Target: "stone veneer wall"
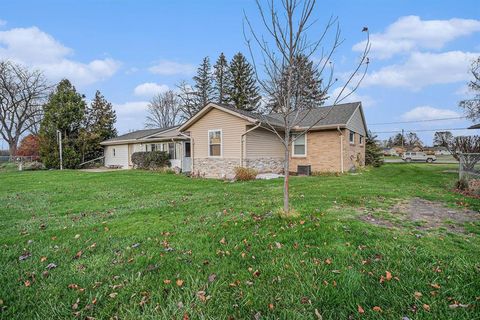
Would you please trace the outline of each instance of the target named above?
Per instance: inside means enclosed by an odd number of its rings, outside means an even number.
[[[260,173],[273,173],[282,174],[284,170],[283,167],[284,163],[284,159],[280,158],[272,157],[268,157],[270,158],[266,158],[246,159],[244,161],[244,166],[256,169]]]
[[[240,159],[210,158],[203,158],[199,159],[195,159],[194,166],[194,173],[210,178],[223,178],[232,179],[235,175],[234,168],[240,166]],[[283,159],[279,158],[258,158],[256,159],[244,159],[242,166],[256,169],[260,173],[265,173],[269,172],[276,173],[283,173]]]

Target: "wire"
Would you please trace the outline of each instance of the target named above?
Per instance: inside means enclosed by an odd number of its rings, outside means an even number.
[[[412,132],[430,132],[445,131],[449,131],[464,130],[468,130],[468,128],[451,128],[447,129],[438,129],[412,130],[400,130],[390,131],[372,132],[376,134],[387,133],[393,133]]]
[[[467,117],[463,116],[461,117],[453,117],[447,118],[429,119],[421,120],[403,121],[394,122],[376,123],[368,124],[368,126],[377,125],[399,124],[412,123],[426,122],[430,122],[446,120],[453,120],[464,119]]]

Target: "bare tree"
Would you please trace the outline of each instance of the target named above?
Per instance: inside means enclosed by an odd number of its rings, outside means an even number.
[[[460,102],[460,107],[463,108],[468,118],[475,120],[480,120],[480,56],[474,62],[473,60],[471,67],[471,71],[473,78],[468,84],[469,89],[474,96],[469,99],[467,99]]]
[[[181,81],[177,86],[179,92],[178,97],[180,99],[181,111],[181,120],[187,120],[190,118],[204,106],[200,105],[197,93],[195,91],[186,81]]]
[[[472,170],[475,166],[480,160],[480,136],[459,136],[451,139],[447,144],[447,149],[457,161],[460,161],[460,157],[462,157],[462,154],[469,154],[463,158],[463,165],[464,169],[468,170]]]
[[[315,108],[315,104],[306,104],[303,96],[294,94],[302,90],[296,86],[301,85],[303,81],[295,81],[299,71],[295,69],[297,57],[302,56],[309,60],[315,57],[318,61],[316,68],[319,77],[324,78],[322,84],[326,94],[338,80],[334,78],[333,55],[342,43],[341,33],[338,18],[330,18],[326,25],[317,33],[316,39],[309,40],[307,34],[314,34],[313,27],[315,23],[312,16],[315,6],[315,0],[283,0],[276,6],[273,0],[266,0],[264,6],[257,0],[257,6],[266,34],[259,34],[245,14],[244,35],[251,54],[258,81],[265,95],[273,97],[276,116],[266,115],[262,120],[264,127],[274,133],[281,141],[284,148],[284,187],[283,212],[289,214],[289,156],[292,143],[310,130],[322,120],[326,118],[333,108],[307,126],[300,126],[303,120],[307,118],[310,111]],[[365,76],[368,66],[368,54],[370,47],[368,28],[364,27],[362,31],[367,33],[365,47],[353,71],[339,88],[336,95],[331,97],[334,106],[342,102],[356,90]],[[264,79],[260,79],[258,67],[259,63],[263,66]],[[260,63],[256,62],[254,51],[260,51],[261,58]],[[333,33],[333,42],[328,46],[328,36]]]
[[[48,95],[50,88],[42,72],[37,70],[31,71],[24,67],[9,61],[0,61],[0,135],[8,143],[10,155],[15,155],[17,150],[18,143],[23,134],[27,132],[31,132],[36,133],[42,113],[42,106]]]
[[[145,126],[151,128],[161,128],[174,126],[180,123],[181,117],[182,112],[180,106],[180,100],[177,94],[171,90],[170,90],[154,96],[147,107],[149,114],[147,117]]]

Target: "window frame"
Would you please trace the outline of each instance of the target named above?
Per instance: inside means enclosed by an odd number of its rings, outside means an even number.
[[[223,156],[223,133],[222,129],[210,129],[207,134],[208,156],[210,158],[222,158]],[[210,133],[213,132],[220,132],[220,155],[216,156],[217,155],[211,155],[211,150],[210,145],[211,147],[210,138]],[[216,145],[215,143],[214,145]]]
[[[116,157],[116,149],[115,148],[111,148],[113,149],[113,157]]]
[[[359,145],[363,145],[364,143],[364,136],[360,134],[359,135]]]
[[[355,132],[351,130],[349,130],[349,143],[352,145],[356,144],[355,143]]]
[[[295,154],[295,144],[298,139],[292,140],[292,157],[301,158],[303,158],[307,156],[307,132],[306,132],[303,134],[304,138],[304,145],[305,149],[304,154]],[[292,137],[297,136],[301,135],[297,133],[292,133]]]

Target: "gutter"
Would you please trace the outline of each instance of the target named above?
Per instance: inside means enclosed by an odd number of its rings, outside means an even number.
[[[245,132],[241,135],[241,152],[240,165],[242,168],[243,164],[243,158],[244,140],[245,135],[250,132],[260,127],[262,123],[261,122],[257,122],[259,123],[255,126],[251,128]]]
[[[340,126],[337,126],[337,129],[340,134],[340,151],[341,169],[341,173],[344,173],[344,158],[343,141],[343,134],[341,130],[340,131]]]

